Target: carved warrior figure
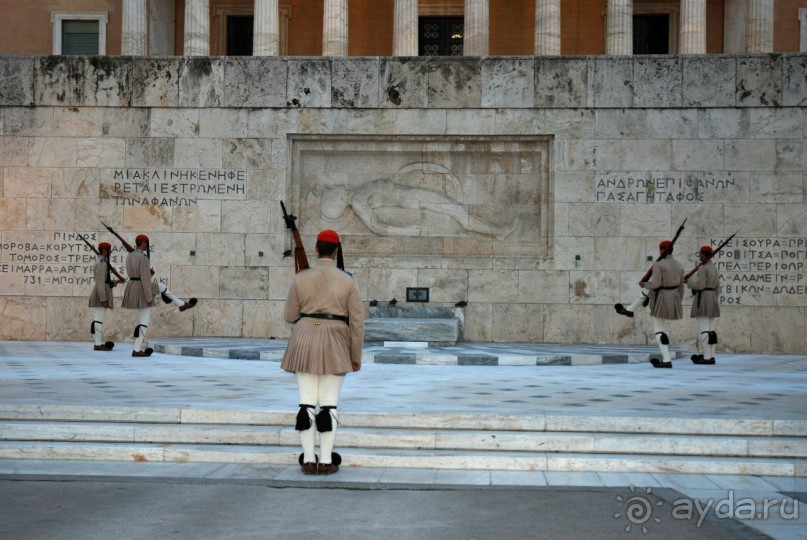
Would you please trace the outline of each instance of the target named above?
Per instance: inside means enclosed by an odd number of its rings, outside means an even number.
[[[322,215],[327,221],[338,222],[349,209],[373,232],[382,236],[420,236],[424,232],[422,210],[444,215],[452,219],[464,229],[481,235],[504,239],[514,230],[514,226],[503,227],[494,225],[472,215],[457,201],[442,191],[407,185],[401,180],[406,174],[428,172],[448,175],[459,184],[449,170],[440,165],[424,163],[409,164],[397,172],[392,179],[377,179],[355,186],[329,186],[324,189],[321,200]]]

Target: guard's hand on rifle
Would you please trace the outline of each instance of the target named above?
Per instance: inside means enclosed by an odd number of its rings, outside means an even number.
[[[152,269],[154,268],[150,268],[150,272],[152,277],[155,273],[156,272]]]
[[[119,278],[117,281],[118,284],[124,284],[126,282],[125,279]]]
[[[109,301],[102,301],[101,304],[101,306],[105,308],[109,308]]]
[[[361,364],[356,362],[351,362],[354,373],[360,371],[361,367]]]
[[[644,289],[644,288],[648,288],[647,287],[650,282],[646,281],[642,281],[640,282],[639,283],[640,287]]]

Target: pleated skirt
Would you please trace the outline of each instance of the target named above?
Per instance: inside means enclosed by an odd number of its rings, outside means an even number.
[[[101,307],[100,297],[96,288],[93,287],[89,300],[88,304],[90,308]],[[109,285],[105,285],[106,293],[109,303],[108,309],[113,309],[113,299],[112,290]]]
[[[693,298],[693,304],[691,310],[690,316],[694,318],[697,317],[702,317],[713,318],[720,317],[720,309],[717,291],[703,291],[701,293],[700,304],[698,304],[697,292]]]
[[[662,319],[673,320],[683,319],[683,311],[681,301],[676,290],[658,290],[651,292],[651,302],[650,306],[651,312],[651,316]]]
[[[294,327],[281,363],[281,368],[289,372],[299,372],[317,375],[337,375],[354,371],[350,360],[350,340],[349,327],[342,321],[323,320],[303,317],[297,322]]]

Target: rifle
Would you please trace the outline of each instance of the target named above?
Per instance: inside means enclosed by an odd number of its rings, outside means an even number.
[[[116,237],[117,237],[122,244],[125,249],[130,253],[135,250],[130,244],[110,226],[101,221],[102,225],[104,225],[107,229],[110,232]],[[150,258],[150,246],[147,246],[147,258],[151,259]],[[152,267],[150,270],[152,277],[155,273]]]
[[[291,230],[294,240],[295,245],[294,252],[295,271],[296,273],[309,268],[309,265],[304,246],[301,239],[300,234],[295,224],[296,216],[289,214],[282,200],[280,203],[283,213],[283,217],[287,228]]]
[[[116,237],[117,237],[122,244],[126,251],[130,253],[135,250],[131,245],[110,226],[101,221],[102,225],[110,232]]]
[[[107,261],[107,265],[110,270],[117,278],[120,283],[125,283],[126,279],[112,266],[111,261]],[[76,234],[96,255],[100,256],[100,253],[93,244],[92,244],[84,237],[80,233],[76,232]],[[115,284],[109,284],[113,286]]]
[[[735,232],[718,246],[707,258],[705,261],[698,262],[696,266],[687,274],[685,276],[683,280],[685,283],[704,263],[709,261],[720,252],[737,233]]]
[[[677,231],[671,242],[670,246],[663,251],[659,256],[654,263],[654,265],[650,267],[640,281],[640,284],[649,281],[652,274],[653,266],[658,262],[666,257],[670,252],[672,250],[675,243],[684,229],[684,226],[688,218],[685,218],[680,226]]]

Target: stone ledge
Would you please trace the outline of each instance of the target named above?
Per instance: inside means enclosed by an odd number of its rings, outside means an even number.
[[[198,107],[417,109],[518,109],[583,107],[598,108],[762,107],[799,106],[807,101],[807,84],[801,75],[807,54],[788,54],[607,57],[585,56],[550,58],[509,56],[480,58],[466,57],[453,59],[380,57],[366,58],[282,57],[251,57],[245,60],[222,57],[193,57],[137,58],[121,56],[85,57],[19,56],[0,60],[0,104],[17,106]]]
[[[383,317],[385,318],[371,318],[364,321],[365,342],[402,341],[427,341],[431,345],[455,345],[460,337],[460,326],[459,319],[433,318]]]

